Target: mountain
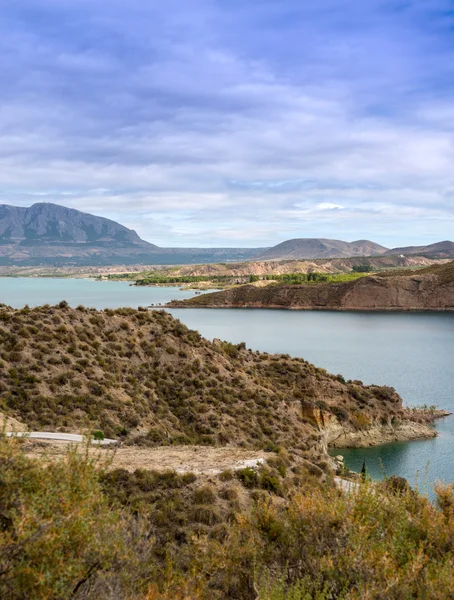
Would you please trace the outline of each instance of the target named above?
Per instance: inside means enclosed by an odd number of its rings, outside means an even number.
[[[233,260],[245,260],[264,249],[222,248],[160,248],[141,239],[135,231],[108,219],[50,203],[38,203],[28,208],[5,205],[0,205],[0,265],[30,266],[35,265],[72,266],[123,264],[161,264],[200,263]]]
[[[424,246],[414,246],[395,248],[387,251],[386,255],[420,255],[429,256],[432,258],[447,258],[454,257],[454,242],[450,241],[444,241]]]
[[[285,241],[269,249],[255,258],[258,260],[269,260],[331,258],[380,255],[386,252],[387,248],[373,242],[366,240],[361,240],[349,243],[344,241],[320,238],[300,238]]]
[[[103,246],[137,247],[144,248],[148,250],[157,249],[157,246],[148,243],[140,239],[136,232],[108,219],[50,203],[38,203],[28,208],[4,205],[0,205],[0,245],[19,244],[24,246],[89,244]]]
[[[236,287],[223,291],[194,297],[188,300],[171,302],[167,306],[178,308],[274,308],[283,309],[352,311],[356,310],[401,311],[454,311],[454,261],[440,265],[434,265],[415,271],[390,271],[346,282],[311,284],[272,284],[262,287],[247,285]]]

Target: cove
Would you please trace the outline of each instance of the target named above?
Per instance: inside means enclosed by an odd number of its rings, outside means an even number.
[[[216,337],[235,343],[245,341],[249,348],[299,356],[335,374],[340,373],[347,379],[360,379],[365,383],[393,386],[400,394],[407,406],[435,405],[454,413],[454,313],[404,313],[297,311],[254,309],[172,309],[172,314],[209,339]],[[406,478],[413,484],[430,489],[437,479],[454,482],[454,415],[437,421],[436,426],[439,436],[432,440],[402,442],[362,449],[338,450],[333,453],[344,455],[347,467],[359,472],[365,459],[369,474],[374,478],[381,478],[383,470],[388,475],[395,474]]]
[[[261,309],[171,309],[174,316],[209,339],[218,338],[237,343],[244,341],[249,348],[275,353],[286,353],[299,356],[335,374],[341,373],[346,379],[359,379],[368,384],[390,385],[396,388],[407,405],[435,404],[454,413],[454,313],[361,313],[271,310]],[[86,279],[0,278],[0,302],[19,308],[25,305],[55,304],[66,299],[73,307],[79,304],[100,309],[122,306],[135,307],[167,302],[174,298],[186,298],[194,296],[194,290],[182,291],[175,287],[134,287],[122,282],[98,282]],[[454,482],[454,415],[437,421],[438,437],[432,440],[390,444],[371,448],[335,451],[344,456],[348,467],[360,471],[364,459],[371,477],[381,477],[381,464],[388,475],[396,474],[429,487],[438,479]]]

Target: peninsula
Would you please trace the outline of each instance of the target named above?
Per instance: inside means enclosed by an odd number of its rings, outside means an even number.
[[[166,306],[173,308],[265,308],[302,310],[375,311],[454,311],[454,261],[444,264],[433,265],[416,271],[401,270],[384,272],[342,282],[311,282],[299,284],[289,284],[277,282],[261,282],[269,285],[248,284],[181,301],[173,301]]]

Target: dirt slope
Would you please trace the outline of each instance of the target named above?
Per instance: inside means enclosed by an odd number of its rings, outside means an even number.
[[[4,402],[4,412],[26,424],[30,430],[60,430],[78,432],[83,428],[92,427],[126,443],[151,447],[182,444],[242,447],[252,449],[274,449],[281,445],[309,456],[326,456],[326,425],[340,424],[345,433],[372,429],[408,420],[418,421],[419,417],[408,417],[402,409],[402,401],[393,389],[363,385],[359,382],[345,382],[341,376],[333,376],[301,359],[255,352],[221,341],[209,342],[163,311],[70,309],[64,304],[58,307],[16,310],[0,306],[0,394]],[[427,435],[427,429],[413,436]]]
[[[344,310],[416,310],[449,311],[454,310],[454,262],[441,265],[436,265],[414,272],[402,271],[385,273],[343,283],[332,283],[293,285],[273,285],[262,288],[247,285],[220,292],[197,297],[189,300],[170,303],[169,306],[186,308],[227,308],[231,307],[270,308]]]

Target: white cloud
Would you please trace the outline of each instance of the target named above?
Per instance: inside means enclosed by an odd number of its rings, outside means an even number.
[[[431,65],[431,77],[442,79],[444,64],[435,59],[452,54],[422,34],[415,24],[417,13],[392,19],[383,3],[372,3],[367,12],[347,1],[344,14],[328,0],[315,7],[287,0],[277,6],[266,2],[261,9],[200,0],[190,6],[174,0],[163,11],[156,3],[112,2],[106,14],[103,1],[58,3],[37,0],[41,10],[50,10],[56,21],[40,28],[35,20],[15,19],[11,9],[3,37],[4,88],[0,102],[0,192],[4,202],[28,204],[33,196],[109,216],[137,229],[142,236],[160,245],[228,245],[241,240],[247,245],[265,245],[310,231],[325,237],[372,237],[386,244],[425,241],[423,222],[433,223],[426,237],[448,237],[454,214],[454,125],[451,90],[438,99],[416,69],[419,64]],[[274,39],[274,29],[266,23],[280,15],[280,39],[264,48],[262,40]],[[234,38],[232,24],[243,29],[252,18],[248,37]],[[71,15],[87,27],[73,30]],[[262,25],[258,30],[253,17],[260,16]],[[46,26],[55,27],[53,36],[47,35]],[[292,58],[299,47],[300,56],[296,63]],[[285,16],[291,10],[297,15],[292,20]],[[32,4],[19,0],[24,10]],[[351,16],[344,30],[338,27]],[[304,25],[310,16],[312,30]],[[297,36],[298,27],[307,34]]]

